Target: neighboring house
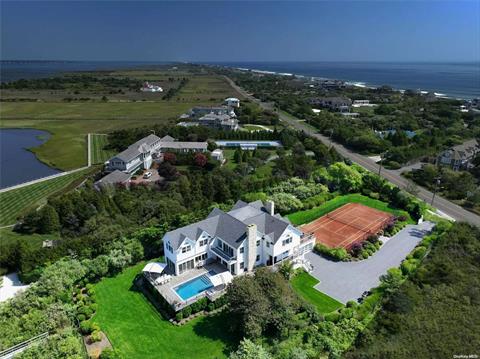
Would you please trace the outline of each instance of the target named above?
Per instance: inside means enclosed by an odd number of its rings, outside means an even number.
[[[152,134],[136,142],[123,151],[109,159],[106,165],[106,170],[112,172],[116,170],[127,173],[132,174],[141,169],[149,169],[153,162],[153,158],[158,156],[160,153],[168,151],[181,152],[206,152],[208,146],[207,142],[184,142],[176,141],[172,136],[165,136],[162,138]]]
[[[237,117],[233,109],[226,106],[208,107],[197,106],[192,108],[188,112],[181,116],[181,118],[188,118],[194,120],[198,119],[204,116],[209,114],[222,115],[227,115],[231,117]]]
[[[152,154],[160,149],[160,145],[161,139],[157,136],[152,134],[136,142],[123,151],[109,159],[106,165],[106,171],[113,171],[117,170],[128,173],[133,173],[142,168],[147,169],[151,167],[153,161]]]
[[[283,146],[279,141],[275,141],[253,140],[219,140],[215,141],[216,145],[220,147],[233,148],[240,148],[243,150],[254,150],[258,148],[275,148]]]
[[[352,106],[353,107],[373,107],[377,105],[375,104],[371,104],[369,100],[354,100]]]
[[[163,238],[164,251],[167,266],[173,275],[178,275],[203,265],[209,262],[217,262],[233,275],[237,275],[252,271],[255,267],[263,265],[272,265],[280,261],[290,258],[296,258],[313,249],[315,238],[305,234],[295,227],[286,219],[274,213],[274,202],[268,202],[264,205],[261,201],[249,203],[238,201],[230,212],[225,212],[217,208],[212,211],[206,219],[166,233]]]
[[[131,176],[129,173],[122,172],[118,170],[115,170],[102,178],[99,180],[95,182],[94,186],[98,189],[103,188],[109,186],[123,185],[127,188],[129,187],[129,183]]]
[[[350,99],[341,97],[326,97],[322,98],[313,98],[308,101],[312,105],[318,106],[329,109],[333,111],[342,112],[349,112],[350,106],[352,105],[352,101]]]
[[[143,92],[163,92],[163,91],[162,87],[155,85],[150,84],[147,82],[145,82],[140,90]]]
[[[198,119],[198,123],[199,125],[222,130],[233,131],[239,129],[239,124],[237,119],[227,114],[218,114],[210,113],[203,116]]]
[[[229,107],[239,108],[240,106],[240,99],[231,97],[224,100],[225,105],[227,105]]]
[[[215,149],[211,154],[211,158],[219,162],[221,163],[219,164],[223,164],[225,160],[223,150],[219,149]]]
[[[458,170],[467,169],[471,167],[471,163],[475,156],[480,153],[480,146],[477,140],[473,139],[466,142],[460,145],[455,146],[448,149],[440,153],[437,159],[437,164],[451,167],[454,170]]]

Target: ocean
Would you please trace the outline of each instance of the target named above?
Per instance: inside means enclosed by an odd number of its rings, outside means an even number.
[[[375,86],[388,85],[399,90],[411,89],[432,92],[451,97],[468,99],[480,97],[480,62],[450,63],[426,63],[362,62],[223,62],[215,63],[209,62],[213,64],[234,67],[293,74],[314,77],[342,80],[360,85]],[[147,67],[166,64],[168,62],[125,62],[121,61],[105,62],[49,62],[45,61],[21,62],[1,61],[0,66],[0,81],[11,81],[23,78],[28,79],[45,77],[57,75],[63,72],[101,70],[114,70]]]
[[[361,85],[377,87],[387,85],[399,90],[409,89],[432,92],[450,97],[468,99],[480,97],[480,62],[458,63],[425,63],[361,62],[224,62],[215,64],[224,66],[276,72],[331,79],[337,79]]]

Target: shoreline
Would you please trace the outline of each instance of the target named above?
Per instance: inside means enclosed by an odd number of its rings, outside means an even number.
[[[341,81],[347,85],[361,88],[376,89],[380,87],[385,85],[379,85],[368,83],[363,81],[343,80],[334,78],[330,78],[318,76],[312,76],[300,74],[263,70],[252,68],[239,67],[224,65],[217,64],[213,64],[209,66],[217,66],[237,70],[251,72],[268,75],[287,76],[294,76],[300,78],[309,78],[313,79],[317,81],[320,80]],[[417,89],[417,90],[421,95],[425,95],[429,93],[433,93],[436,98],[445,99],[467,101],[477,98],[474,96],[470,98],[449,95],[442,93],[434,91],[428,91]],[[407,90],[405,89],[397,88],[390,85],[386,85],[391,87],[393,91],[399,92],[403,94]]]

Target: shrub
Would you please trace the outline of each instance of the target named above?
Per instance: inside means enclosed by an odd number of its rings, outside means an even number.
[[[85,335],[88,335],[92,333],[93,331],[93,326],[91,322],[84,320],[85,321],[81,321],[80,326],[80,332]]]
[[[81,322],[85,321],[86,320],[86,316],[83,314],[78,314],[77,317],[78,321]]]
[[[188,318],[192,313],[192,309],[191,306],[189,306],[185,307],[182,311],[183,315],[184,318]]]
[[[358,306],[357,302],[356,302],[352,300],[351,300],[347,302],[346,305],[347,308],[356,308]]]
[[[329,313],[324,316],[324,319],[327,321],[336,323],[337,322],[341,319],[341,314],[336,312],[332,312],[334,313]]]
[[[215,310],[215,305],[212,301],[211,303],[209,303],[207,307],[207,311],[211,312],[211,311]]]
[[[175,318],[177,321],[181,321],[183,318],[183,311],[180,311],[176,313]]]
[[[94,330],[90,335],[90,341],[94,343],[102,340],[102,338],[101,334],[99,330]]]
[[[370,243],[374,244],[378,242],[379,240],[379,236],[377,235],[372,234],[367,237],[367,241]]]
[[[105,348],[102,352],[100,356],[100,359],[120,359],[121,357],[120,352],[116,349],[109,348]]]
[[[315,252],[316,252],[337,261],[342,261],[348,258],[348,254],[345,248],[333,248],[331,249],[322,244],[316,244],[314,248]]]
[[[426,253],[427,250],[428,249],[422,246],[418,246],[414,251],[412,254],[413,258],[420,259],[424,257]]]
[[[407,217],[405,215],[401,215],[398,217],[398,221],[403,222],[407,221]]]
[[[418,260],[416,259],[408,259],[404,261],[403,261],[400,267],[403,275],[408,275],[412,273],[416,268],[418,264]]]

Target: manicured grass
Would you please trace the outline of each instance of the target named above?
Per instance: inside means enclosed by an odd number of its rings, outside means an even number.
[[[139,359],[150,358],[176,359],[181,358],[225,358],[229,352],[235,347],[236,341],[232,340],[227,329],[228,321],[224,314],[197,318],[180,327],[175,326],[163,319],[146,297],[132,286],[135,276],[140,273],[145,263],[140,263],[137,265],[129,268],[114,278],[105,278],[95,286],[98,306],[98,310],[93,319],[107,335],[113,346],[121,351],[122,357]]]
[[[314,305],[317,309],[319,313],[324,314],[330,313],[343,306],[341,303],[325,294],[315,289],[314,286],[320,282],[305,271],[295,275],[291,282],[291,284],[294,290],[303,298],[310,303]]]
[[[92,160],[92,164],[97,164],[101,163],[102,164],[114,155],[116,151],[108,150],[103,149],[108,143],[108,139],[107,135],[103,134],[91,134]]]
[[[72,185],[77,182],[80,182],[91,169],[85,169],[87,170],[80,171],[70,174],[34,184],[9,191],[0,193],[0,226],[4,226],[14,224],[18,216],[20,215],[28,209],[33,208],[45,201],[47,197],[59,192]]]
[[[407,217],[409,223],[413,223],[408,213],[404,211],[393,208],[387,203],[358,194],[349,194],[347,195],[339,196],[329,201],[318,207],[303,211],[299,211],[288,215],[288,219],[295,225],[299,225],[308,223],[348,203],[359,203],[369,207],[373,208],[399,216],[403,215]]]
[[[159,115],[157,119],[107,120],[80,120],[58,119],[51,120],[47,119],[13,120],[6,120],[2,119],[0,127],[23,128],[34,128],[50,132],[52,136],[47,142],[38,147],[32,149],[39,160],[53,167],[63,170],[69,170],[85,166],[87,165],[87,133],[107,133],[115,130],[135,127],[150,126],[154,124],[164,123],[169,120]]]
[[[170,118],[175,118],[197,103],[169,101],[171,102],[139,102],[90,102],[86,103],[78,102],[73,103],[63,102],[5,102],[0,109],[0,114],[3,120],[19,119],[78,120],[88,119],[89,120],[125,120],[148,119],[152,120]]]

